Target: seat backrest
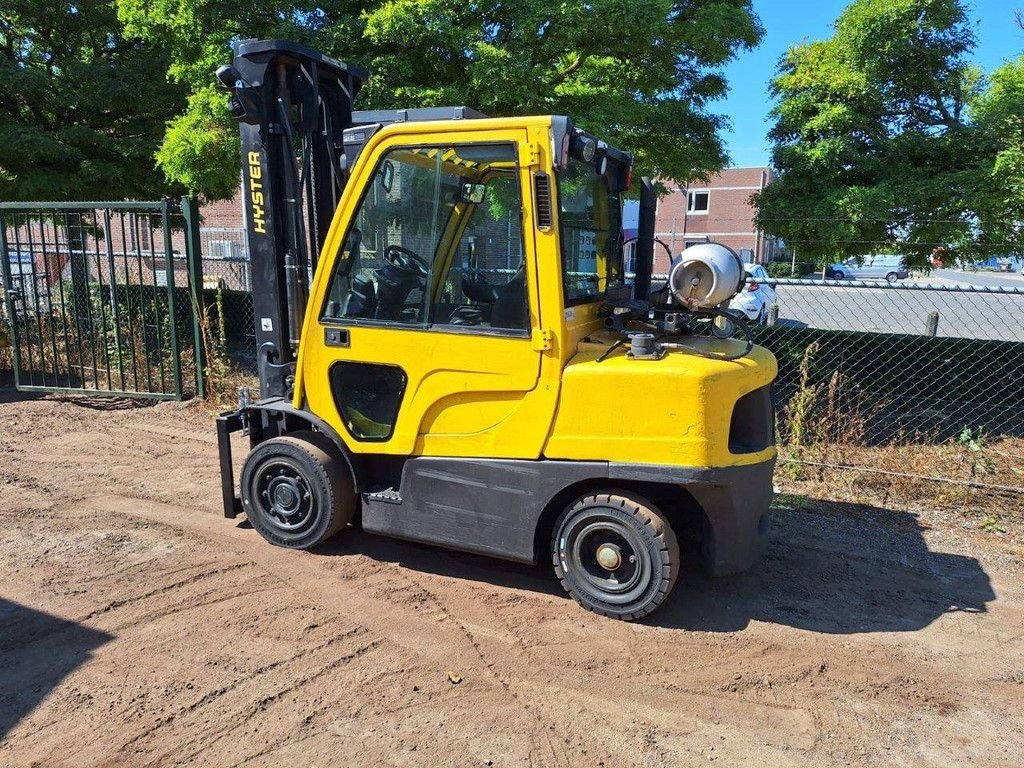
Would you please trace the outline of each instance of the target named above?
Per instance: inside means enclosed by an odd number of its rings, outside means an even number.
[[[500,288],[491,315],[491,327],[518,330],[528,330],[528,314],[525,283],[525,271],[521,268],[512,277],[507,284]]]

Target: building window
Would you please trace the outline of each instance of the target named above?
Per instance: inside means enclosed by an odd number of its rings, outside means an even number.
[[[688,199],[687,212],[691,214],[707,214],[709,206],[709,190],[690,190],[688,193]]]

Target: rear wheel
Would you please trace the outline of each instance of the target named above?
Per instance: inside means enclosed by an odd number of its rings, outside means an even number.
[[[552,543],[553,563],[556,574],[569,594],[586,609],[616,619],[629,620],[641,618],[651,613],[662,604],[671,592],[679,572],[680,554],[675,534],[659,510],[643,498],[626,492],[612,492],[584,496],[563,512],[556,523]]]
[[[887,282],[891,285],[897,282],[899,275],[895,272],[891,272],[886,274],[885,278]]]
[[[357,504],[351,475],[336,454],[336,448],[322,435],[312,432],[298,432],[264,441],[251,451],[243,466],[240,485],[243,507],[250,522],[262,536],[274,545],[296,549],[308,549],[320,543],[336,533],[351,520]]]

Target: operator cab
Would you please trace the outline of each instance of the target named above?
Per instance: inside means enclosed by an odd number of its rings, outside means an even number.
[[[531,330],[528,293],[527,240],[533,233],[524,230],[524,204],[516,142],[452,141],[395,146],[379,158],[336,258],[326,304],[320,316],[325,321],[383,321],[415,326],[474,328],[527,336]],[[598,158],[596,139],[570,126],[566,118],[555,118],[564,160],[556,169],[557,194],[564,263],[565,304],[571,305],[604,295],[610,287],[623,286],[621,196],[631,158],[601,143],[604,150]],[[357,135],[359,141],[346,141],[346,154],[356,156],[365,141],[384,125],[403,120],[423,122],[425,131],[431,127],[428,121],[485,117],[464,107],[353,114],[355,119],[380,121],[345,132]],[[549,223],[551,194],[545,198]]]

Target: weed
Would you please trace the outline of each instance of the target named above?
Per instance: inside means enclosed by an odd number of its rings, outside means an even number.
[[[802,495],[786,493],[779,493],[774,496],[773,505],[776,508],[786,510],[800,510],[808,508],[810,505],[808,498]]]
[[[989,514],[984,516],[979,523],[979,527],[987,533],[1002,534],[1006,533],[1006,528],[1002,526],[1000,518],[994,515]]]
[[[956,439],[955,444],[959,447],[958,459],[959,465],[968,467],[969,477],[973,479],[980,475],[994,475],[997,471],[995,462],[988,454],[988,442],[986,432],[980,427],[974,430],[965,425],[963,430]]]
[[[233,404],[234,396],[240,386],[252,386],[251,377],[237,370],[232,364],[226,350],[227,344],[224,321],[225,313],[223,291],[218,287],[212,313],[210,305],[205,305],[197,311],[204,342],[206,358],[204,369],[207,385],[207,399],[214,406],[224,406]]]

